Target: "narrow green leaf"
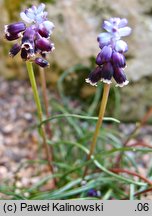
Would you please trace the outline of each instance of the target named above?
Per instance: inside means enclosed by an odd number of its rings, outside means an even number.
[[[70,117],[82,119],[89,120],[98,120],[98,117],[85,116],[81,115],[71,114],[58,114],[60,115],[55,115],[49,118],[44,120],[40,123],[39,127],[44,124],[45,124],[49,121],[53,120],[54,119],[66,118]],[[112,121],[118,123],[120,123],[120,121],[114,118],[108,117],[104,117],[103,120],[106,121]]]

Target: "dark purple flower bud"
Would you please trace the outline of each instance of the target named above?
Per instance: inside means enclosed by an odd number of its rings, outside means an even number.
[[[97,68],[96,66],[96,69],[92,71],[89,75],[89,76],[86,80],[86,82],[92,84],[90,85],[96,86],[98,81],[101,79],[102,75],[102,69],[99,65]]]
[[[46,58],[46,53],[40,52],[40,55],[44,58]]]
[[[102,65],[101,54],[102,53],[99,53],[96,58],[96,64],[98,65]]]
[[[13,57],[18,54],[21,49],[21,46],[18,44],[14,44],[12,48],[10,49],[9,54],[12,58]]]
[[[26,25],[22,22],[16,22],[18,23],[14,23],[9,25],[5,25],[5,34],[8,36],[12,35],[16,35],[20,33],[21,32],[22,32],[26,29]]]
[[[42,28],[42,27],[38,29],[39,34],[43,37],[48,38],[50,35],[48,31],[44,28]]]
[[[49,66],[49,65],[48,61],[45,60],[39,57],[35,59],[35,63],[44,68],[45,67]]]
[[[48,21],[44,21],[43,23],[39,24],[38,29],[39,34],[43,37],[47,38],[50,37],[51,34],[54,28],[54,24],[52,22]]]
[[[117,83],[116,87],[117,86],[122,87],[128,84],[129,82],[127,79],[123,69],[118,67],[114,69],[114,73],[113,76],[115,80]]]
[[[106,83],[110,84],[111,82],[111,81],[114,71],[112,64],[109,62],[107,63],[105,63],[102,68],[102,76],[101,80],[105,83]]]
[[[5,34],[5,38],[10,41],[12,41],[18,39],[20,36],[20,34],[13,35],[9,35]]]
[[[36,30],[32,29],[32,27],[28,27],[24,33],[23,35],[22,42],[22,48],[24,48],[28,50],[30,49],[34,49],[34,45],[35,35],[35,31]]]
[[[113,52],[112,57],[113,65],[116,67],[125,67],[126,65],[126,61],[124,55],[118,52]]]
[[[104,46],[99,55],[100,56],[96,56],[98,57],[97,62],[101,64],[100,65],[106,62],[109,62],[111,60],[112,52],[112,48],[109,46]]]
[[[48,39],[44,38],[40,38],[35,41],[36,48],[44,52],[49,52],[53,50],[54,48],[54,44],[51,43]]]
[[[35,47],[34,43],[35,37],[35,31],[32,27],[28,27],[24,33],[23,36],[22,40],[22,44],[21,48],[27,50],[27,59],[28,59],[34,56],[35,54]],[[23,52],[25,52],[24,50]]]
[[[27,59],[28,61],[28,51],[24,48],[22,48],[21,51],[21,58],[26,61]]]
[[[27,60],[32,59],[30,58],[34,57],[35,54],[34,53],[32,49],[28,49],[22,48],[21,51],[21,58],[26,61]]]

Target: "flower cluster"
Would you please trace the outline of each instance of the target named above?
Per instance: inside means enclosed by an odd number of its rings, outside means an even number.
[[[27,23],[27,25],[23,22],[19,22],[7,25],[5,25],[5,38],[10,41],[20,39],[19,43],[15,43],[11,49],[10,50],[9,54],[12,58],[20,52],[21,54],[21,58],[26,61],[28,60],[33,61],[37,64],[42,67],[45,67],[49,65],[48,61],[45,59],[46,53],[52,52],[54,48],[54,44],[50,41],[50,37],[54,28],[54,24],[51,22],[47,20],[47,12],[44,11],[45,7],[45,4],[41,3],[38,7],[34,6],[20,13],[21,19]]]
[[[131,28],[126,26],[128,22],[127,19],[114,18],[110,18],[108,21],[104,21],[103,24],[103,29],[107,31],[100,34],[99,35],[97,39],[101,50],[97,56],[96,59],[96,64],[98,65],[95,70],[94,70],[90,73],[88,79],[87,77],[86,82],[90,83],[92,85],[96,86],[98,81],[102,81],[109,84],[111,83],[112,76],[114,78],[117,83],[116,87],[117,86],[123,87],[129,83],[124,72],[124,69],[126,65],[126,61],[124,55],[125,51],[126,53],[128,49],[127,43],[125,41],[121,40],[121,37],[126,36],[128,36],[131,32]]]

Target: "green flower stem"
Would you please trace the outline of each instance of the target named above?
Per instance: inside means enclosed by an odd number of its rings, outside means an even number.
[[[96,128],[94,133],[92,142],[90,146],[90,151],[87,157],[87,160],[90,160],[92,155],[93,154],[95,149],[98,136],[101,125],[102,125],[103,119],[105,112],[106,107],[109,94],[110,88],[110,84],[105,83],[104,86],[103,92],[103,96],[102,99],[99,113],[98,118],[97,125],[96,123]],[[84,179],[87,174],[88,170],[88,166],[86,166],[84,171],[83,178]]]
[[[42,110],[40,100],[38,93],[37,85],[35,79],[35,77],[33,69],[32,63],[27,61],[26,64],[29,77],[33,92],[34,98],[36,104],[38,115],[38,116],[40,123],[43,119]]]
[[[34,73],[32,63],[27,61],[26,64],[29,77],[33,92],[34,98],[36,104],[38,116],[40,123],[42,122],[43,118],[42,109],[39,96],[36,82]],[[45,131],[43,126],[40,126],[40,133],[42,137],[46,152],[48,163],[48,164],[50,168],[51,173],[53,174],[53,166],[51,165],[52,159],[50,154],[48,145],[47,143]]]

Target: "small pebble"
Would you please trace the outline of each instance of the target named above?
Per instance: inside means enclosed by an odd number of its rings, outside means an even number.
[[[2,130],[4,134],[8,134],[12,132],[14,127],[13,124],[9,124],[5,126]]]

